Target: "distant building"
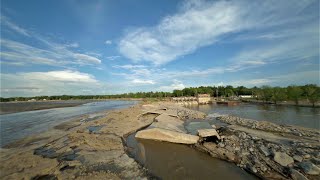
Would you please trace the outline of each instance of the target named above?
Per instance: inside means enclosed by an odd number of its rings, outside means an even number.
[[[242,99],[249,98],[253,98],[253,96],[251,95],[239,95],[239,98],[244,98]]]
[[[211,99],[210,94],[198,94],[197,97],[198,104],[206,104],[210,103]]]

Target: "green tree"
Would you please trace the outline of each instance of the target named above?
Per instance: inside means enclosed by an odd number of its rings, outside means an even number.
[[[273,87],[275,88],[272,88],[272,96],[271,98],[274,103],[277,104],[277,102],[285,100],[287,98],[286,91],[284,88],[277,87]]]
[[[320,87],[317,87],[316,85],[310,84],[312,85],[306,85],[305,87],[305,91],[307,98],[308,99],[311,104],[312,102],[313,107],[315,107],[315,103],[319,101],[320,97]]]
[[[272,88],[269,86],[262,86],[261,89],[261,95],[262,99],[266,102],[270,101],[272,97]]]
[[[303,90],[298,86],[288,86],[287,90],[288,92],[288,97],[289,99],[294,101],[297,106],[299,104],[299,100],[301,97],[303,93]]]

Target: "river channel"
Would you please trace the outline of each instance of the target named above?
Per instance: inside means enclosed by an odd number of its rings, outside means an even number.
[[[234,115],[239,117],[257,120],[262,121],[260,120],[269,121],[278,124],[289,125],[293,125],[305,127],[310,128],[320,129],[320,108],[307,107],[289,106],[267,105],[263,105],[244,103],[239,104],[241,105],[231,106],[215,104],[202,105],[198,106],[188,106],[188,108],[196,110],[201,111],[207,114],[217,116],[220,114]]]

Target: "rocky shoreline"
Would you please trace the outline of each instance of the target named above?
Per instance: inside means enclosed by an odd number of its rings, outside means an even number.
[[[180,137],[185,139],[192,146],[215,157],[235,163],[240,167],[262,178],[271,179],[301,179],[305,178],[312,179],[319,179],[320,134],[318,130],[289,126],[280,126],[272,123],[243,119],[237,117],[225,116],[217,118],[225,125],[217,124],[209,127],[209,130],[202,130],[200,134],[191,133],[190,129],[196,127],[200,130],[205,128],[196,123],[190,123],[186,127],[186,119],[196,119],[205,121],[206,114],[181,107],[168,102],[160,102],[156,103],[142,103],[126,109],[116,110],[102,113],[98,118],[80,117],[66,123],[60,124],[53,129],[37,136],[29,137],[12,144],[1,150],[0,179],[117,179],[149,179],[147,171],[126,154],[125,138],[138,130],[142,138],[162,140],[165,135],[166,141],[179,142]],[[150,129],[158,130],[150,133]],[[149,130],[147,136],[145,130]],[[174,136],[170,136],[173,131]]]
[[[221,141],[211,142],[204,142],[204,143],[194,145],[201,150],[210,153],[212,156],[232,162],[236,164],[240,167],[264,179],[319,179],[320,169],[319,167],[320,163],[320,131],[318,130],[292,126],[283,126],[268,122],[251,120],[232,116],[223,116],[217,118],[221,121],[229,124],[228,126],[220,127],[217,131],[221,137]]]

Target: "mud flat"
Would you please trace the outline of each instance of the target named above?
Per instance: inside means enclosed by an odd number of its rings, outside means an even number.
[[[319,173],[320,143],[319,145],[320,134],[319,130],[287,126],[282,126],[271,123],[244,119],[229,116],[217,117],[218,121],[212,121],[206,118],[206,114],[178,106],[171,103],[160,102],[149,104],[139,104],[126,109],[109,111],[105,115],[93,120],[80,118],[58,125],[53,129],[37,136],[29,137],[8,145],[1,150],[0,179],[125,179],[139,179],[150,178],[148,171],[127,154],[126,137],[138,131],[141,136],[135,136],[139,138],[153,140],[158,143],[162,141],[191,144],[190,146],[207,153],[214,157],[231,162],[259,177],[269,179],[319,179]],[[152,128],[158,131],[150,133]],[[189,121],[196,118],[197,122]],[[215,124],[207,122],[219,122]]]

